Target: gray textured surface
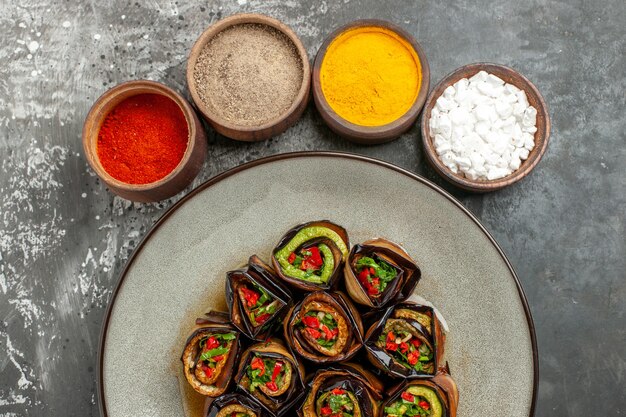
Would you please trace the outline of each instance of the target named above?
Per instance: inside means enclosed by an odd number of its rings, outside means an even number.
[[[537,85],[550,107],[553,125],[552,140],[544,159],[530,177],[508,189],[487,196],[467,195],[444,185],[482,220],[509,256],[525,287],[537,327],[540,355],[539,415],[618,415],[626,412],[626,249],[624,229],[626,137],[625,88],[626,4],[620,0],[598,2],[438,1],[379,2],[375,1],[319,2],[239,1],[184,4],[171,1],[103,3],[26,1],[5,3],[0,10],[0,56],[4,59],[0,71],[0,389],[0,415],[28,415],[96,416],[95,355],[103,312],[122,265],[150,225],[177,199],[153,205],[132,204],[113,197],[87,168],[80,145],[80,127],[91,103],[107,88],[119,82],[140,77],[162,81],[184,92],[185,57],[201,30],[217,18],[238,11],[260,11],[284,20],[298,32],[312,57],[326,34],[337,25],[359,17],[386,18],[403,26],[419,40],[428,55],[434,82],[464,63],[490,60],[517,68]],[[424,163],[417,127],[392,144],[368,148],[354,146],[330,134],[311,107],[297,125],[273,141],[244,145],[210,134],[208,163],[194,185],[228,168],[265,155],[294,150],[326,149],[347,150],[385,159],[443,184]]]
[[[422,278],[415,292],[438,306],[450,329],[444,351],[463,399],[459,404],[458,417],[473,417],[477,408],[483,417],[528,417],[533,388],[532,348],[528,323],[515,281],[504,260],[480,227],[453,203],[429,187],[395,171],[366,162],[326,157],[322,158],[296,158],[258,166],[241,172],[199,193],[172,214],[135,258],[115,303],[106,341],[104,361],[105,394],[109,417],[157,415],[175,417],[181,415],[181,399],[176,376],[181,374],[179,355],[195,319],[209,308],[222,309],[224,302],[224,277],[227,270],[236,268],[253,252],[267,260],[273,246],[290,227],[310,220],[330,218],[347,229],[351,242],[361,242],[375,236],[383,236],[403,245],[421,267]],[[307,193],[321,201],[332,201],[331,205],[311,204],[298,189],[286,190],[273,179],[296,177],[302,171],[319,180],[309,186]],[[153,357],[164,358],[151,365],[151,379],[146,379],[142,370],[146,363],[136,360],[137,352],[148,346]],[[381,190],[375,200],[366,191],[370,189]],[[351,185],[348,191],[336,178],[342,178]],[[234,209],[231,202],[239,199],[242,203]],[[506,371],[508,379],[499,378]]]

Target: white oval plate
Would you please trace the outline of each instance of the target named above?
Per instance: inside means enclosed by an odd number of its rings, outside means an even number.
[[[342,153],[317,152],[276,155],[240,166],[211,179],[180,201],[159,220],[135,251],[124,270],[109,306],[102,332],[99,363],[99,396],[102,415],[110,417],[168,416],[177,417],[184,415],[179,379],[181,350],[195,319],[208,309],[224,309],[224,279],[226,271],[240,266],[255,252],[267,261],[271,249],[288,229],[297,224],[311,220],[328,219],[345,227],[353,244],[379,235],[401,243],[416,260],[423,273],[415,293],[433,302],[445,317],[450,329],[446,344],[446,357],[461,394],[457,417],[527,417],[533,413],[537,381],[537,350],[532,319],[520,284],[504,254],[477,219],[448,194],[423,178],[390,164],[365,157]]]

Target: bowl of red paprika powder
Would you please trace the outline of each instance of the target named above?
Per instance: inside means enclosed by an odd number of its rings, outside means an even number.
[[[141,202],[155,202],[171,197],[186,188],[198,174],[206,157],[207,145],[205,132],[191,105],[179,93],[160,83],[146,80],[137,80],[121,84],[107,91],[94,103],[84,123],[82,139],[87,160],[96,173],[114,193],[126,199]]]

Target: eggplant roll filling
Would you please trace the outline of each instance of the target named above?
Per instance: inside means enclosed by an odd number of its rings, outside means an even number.
[[[233,365],[238,349],[238,334],[233,331],[223,331],[213,328],[200,328],[191,335],[186,344],[182,355],[183,369],[185,377],[194,390],[203,395],[214,397],[222,394],[230,381],[233,371]],[[199,319],[201,323],[205,319]]]
[[[227,361],[228,356],[231,352],[232,344],[236,337],[235,333],[217,333],[213,334],[208,334],[202,337],[199,342],[199,347],[195,363],[194,374],[199,381],[206,385],[210,385],[215,383],[219,377]]]
[[[339,314],[336,309],[329,305],[318,301],[312,301],[304,305],[300,313],[300,320],[296,322],[297,334],[303,343],[316,351],[327,356],[335,356],[342,352],[346,346],[349,337],[348,324],[342,314]]]
[[[373,257],[363,256],[357,259],[354,266],[359,282],[370,298],[379,298],[385,291],[391,282],[398,277],[399,271],[389,263],[375,255]]]
[[[232,404],[225,407],[217,412],[216,417],[258,417],[257,413],[251,410],[247,407],[239,404]]]
[[[316,412],[318,417],[361,417],[358,400],[354,393],[346,389],[340,387],[336,387],[319,394],[315,402]]]
[[[335,267],[331,249],[326,245],[321,243],[318,245],[302,247],[290,252],[288,258],[281,257],[278,258],[284,273],[292,277],[315,283],[326,283],[329,279]]]
[[[205,405],[204,417],[262,417],[261,408],[245,395],[237,393],[231,393],[220,396],[214,399],[207,397]]]
[[[434,374],[435,369],[433,348],[428,337],[405,319],[415,320],[426,329],[430,329],[431,318],[425,314],[406,309],[401,309],[394,312],[394,316],[400,318],[389,318],[385,323],[383,330],[376,343],[379,348],[383,349],[399,364],[409,369],[428,374]]]
[[[411,417],[418,416],[422,417],[426,416],[431,417],[442,417],[443,413],[443,406],[436,392],[431,387],[416,385],[410,385],[404,390],[396,400],[384,408],[383,417]]]
[[[279,396],[285,393],[291,386],[293,369],[289,361],[274,357],[267,357],[256,353],[246,368],[246,373],[241,383],[249,392],[254,394],[258,389],[265,395],[272,397]]]
[[[375,376],[364,369],[359,364],[345,363],[318,370],[309,383],[309,392],[298,413],[300,417],[379,417],[379,404],[382,397],[383,385]]]
[[[252,283],[247,283],[239,286],[237,290],[241,304],[252,325],[255,327],[263,325],[276,311],[280,305],[279,301],[275,299],[265,290],[261,287]]]

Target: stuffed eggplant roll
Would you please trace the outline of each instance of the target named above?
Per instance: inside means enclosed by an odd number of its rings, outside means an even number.
[[[365,345],[369,360],[377,367],[392,376],[397,377],[409,378],[434,375],[443,353],[445,337],[441,324],[432,307],[406,302],[388,308],[382,315],[380,319],[371,326],[366,335]]]
[[[375,376],[358,365],[349,363],[333,365],[325,369],[318,370],[309,384],[308,394],[298,413],[300,417],[378,417],[379,411],[379,403],[382,397],[383,385]]]
[[[456,417],[456,414],[459,396],[456,384],[449,374],[447,367],[440,369],[436,376],[432,379],[408,380],[398,386],[391,392],[389,397],[383,405],[383,410],[382,417]]]
[[[203,416],[208,417],[263,417],[264,415],[261,407],[245,395],[237,393],[231,393],[215,398],[207,398],[205,405],[205,411]]]
[[[243,353],[236,379],[237,386],[254,398],[265,407],[270,414],[277,416],[283,415],[304,394],[304,369],[302,365],[285,346],[279,339],[270,339],[269,341],[255,344],[249,348]]]
[[[346,289],[353,300],[357,303],[375,308],[380,308],[392,302],[403,301],[411,295],[420,278],[420,269],[404,249],[395,243],[379,237],[354,246],[350,253],[344,269]]]
[[[289,290],[279,283],[272,268],[255,255],[252,255],[246,268],[228,272],[226,283],[226,296],[231,320],[236,327],[250,338],[256,340],[265,340],[274,329],[282,324],[282,320],[290,307],[291,297]]]
[[[285,337],[296,353],[308,360],[319,363],[343,361],[353,356],[362,345],[363,328],[359,314],[347,296],[340,292],[328,293],[319,291],[308,295],[299,303],[293,307],[284,323],[284,331]]]
[[[237,361],[240,346],[239,333],[236,328],[230,324],[226,313],[209,313],[206,318],[197,319],[196,328],[186,342],[181,358],[185,377],[194,390],[203,395],[214,397],[223,394],[231,381]]]
[[[328,221],[317,221],[303,224],[295,227],[285,234],[274,250],[272,256],[272,264],[279,277],[289,285],[298,290],[309,291],[323,290],[332,288],[341,274],[343,266],[349,252],[349,240],[346,230],[342,227]]]

